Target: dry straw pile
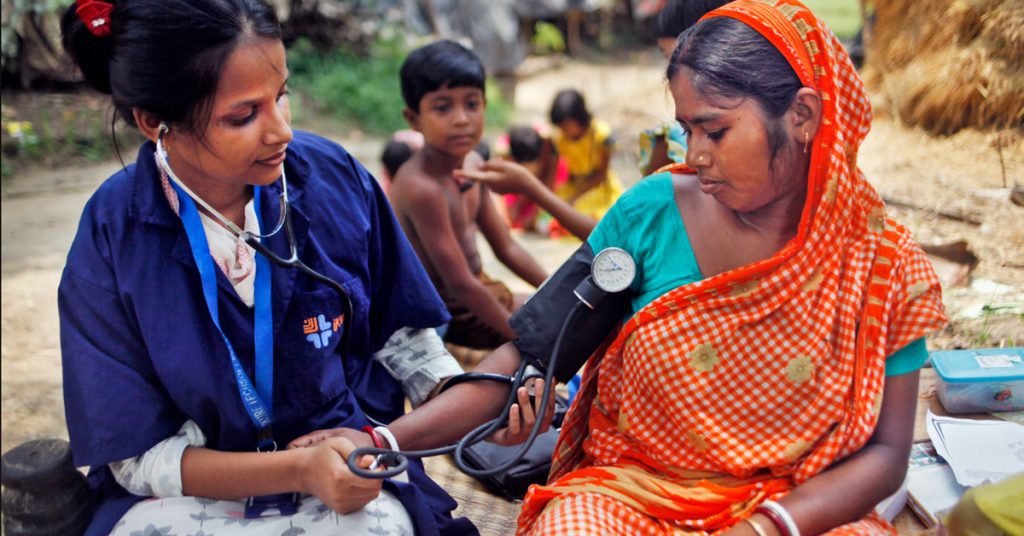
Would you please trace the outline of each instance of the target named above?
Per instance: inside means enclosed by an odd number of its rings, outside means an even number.
[[[875,0],[876,21],[870,37],[865,78],[879,93],[885,107],[906,123],[919,126],[934,134],[947,135],[966,127],[989,128],[1024,127],[1024,0]]]

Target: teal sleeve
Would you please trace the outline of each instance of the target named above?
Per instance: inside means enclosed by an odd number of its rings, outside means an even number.
[[[622,210],[617,210],[615,204],[599,221],[586,240],[595,253],[613,245],[621,247],[624,238],[619,221],[619,214]]]
[[[891,376],[901,375],[919,370],[925,363],[929,356],[924,336],[912,342],[887,358],[885,366],[885,376]]]
[[[608,247],[618,247],[626,250],[635,257],[637,253],[632,246],[632,239],[634,235],[630,227],[636,207],[644,202],[643,196],[637,195],[645,190],[642,181],[625,192],[599,221],[588,237],[587,242],[595,254]]]
[[[645,263],[647,259],[651,236],[645,235],[657,219],[655,215],[662,211],[662,205],[671,204],[674,210],[675,202],[672,196],[671,175],[665,172],[646,177],[622,194],[598,223],[586,240],[595,254],[608,247],[617,247],[623,249],[633,256],[637,264],[637,274],[631,289],[636,290],[640,288],[645,277]]]

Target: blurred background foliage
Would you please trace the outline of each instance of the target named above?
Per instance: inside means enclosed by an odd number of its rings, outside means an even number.
[[[802,0],[806,5],[823,19],[841,40],[848,41],[854,38],[861,26],[861,15],[857,0]]]
[[[406,126],[401,113],[403,108],[397,72],[408,50],[442,35],[473,43],[491,72],[507,72],[501,83],[488,80],[488,128],[502,128],[511,117],[513,106],[502,91],[516,75],[506,65],[528,55],[564,55],[599,61],[629,50],[648,50],[653,43],[648,29],[653,17],[642,18],[634,12],[637,0],[586,0],[591,9],[582,18],[583,49],[570,50],[565,16],[517,16],[525,7],[539,2],[490,1],[448,0],[269,0],[281,19],[288,50],[295,125],[327,133],[361,133],[379,137]],[[61,51],[58,19],[70,0],[2,0],[2,49],[3,125],[0,129],[4,177],[24,163],[66,163],[75,159],[101,160],[117,153],[116,146],[133,150],[139,135],[123,126],[113,128],[108,98],[86,89]],[[852,39],[860,24],[859,0],[806,0],[807,4],[825,18],[842,39]],[[116,145],[111,142],[111,132],[116,133]],[[489,14],[482,22],[476,15]],[[491,45],[501,39],[505,44]]]
[[[2,51],[0,55],[0,68],[5,72],[16,71],[19,54],[21,39],[20,35],[28,32],[27,28],[37,24],[42,15],[58,12],[70,3],[65,0],[2,0],[2,25],[0,25],[0,47]]]
[[[384,135],[407,127],[402,115],[405,104],[402,98],[398,73],[409,47],[392,32],[383,32],[382,36],[369,44],[365,53],[361,54],[342,48],[321,51],[308,38],[298,38],[288,48],[289,86],[296,98],[292,101],[294,121],[300,125],[312,120],[312,116],[326,116],[371,135]],[[490,80],[487,85],[487,124],[500,125],[506,123],[511,106],[504,99]]]

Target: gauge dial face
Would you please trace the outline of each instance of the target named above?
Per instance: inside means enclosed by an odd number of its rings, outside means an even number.
[[[601,251],[596,255],[591,267],[594,282],[599,288],[607,292],[618,292],[624,290],[630,286],[636,274],[635,262],[629,253],[622,249],[614,247],[609,247]]]

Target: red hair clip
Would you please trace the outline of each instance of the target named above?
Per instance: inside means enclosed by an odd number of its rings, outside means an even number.
[[[77,7],[75,12],[85,25],[89,32],[98,37],[103,37],[111,34],[110,21],[110,15],[114,8],[113,4],[100,0],[76,0]]]

